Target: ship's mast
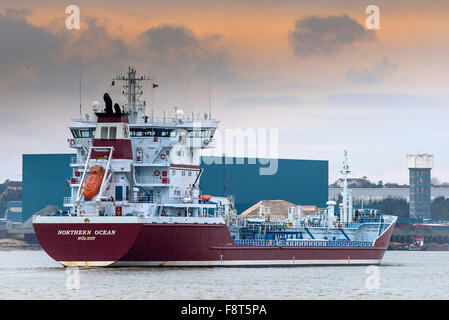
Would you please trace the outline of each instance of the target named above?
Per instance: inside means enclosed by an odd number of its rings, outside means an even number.
[[[344,154],[343,169],[342,168],[341,172],[343,175],[343,190],[342,194],[343,202],[343,210],[342,217],[340,217],[341,221],[344,222],[351,222],[352,220],[352,195],[350,190],[348,190],[347,177],[350,172],[349,168],[347,155],[347,151],[345,150]]]
[[[153,79],[146,75],[142,76],[136,76],[136,70],[130,66],[126,75],[119,75],[112,80],[117,81],[123,81],[122,87],[123,87],[122,93],[128,101],[126,109],[129,113],[129,119],[130,123],[134,123],[140,120],[144,117],[146,104],[145,101],[141,101],[140,99],[143,94],[143,81],[152,81]]]

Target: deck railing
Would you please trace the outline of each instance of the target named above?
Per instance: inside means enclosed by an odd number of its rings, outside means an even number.
[[[73,204],[73,198],[71,197],[64,197],[63,201],[63,205],[68,205]]]
[[[327,220],[302,220],[297,223],[292,222],[288,223],[286,218],[281,216],[281,217],[267,221],[263,221],[263,219],[257,222],[257,218],[253,218],[237,219],[236,224],[238,226],[245,226],[249,228],[249,230],[255,230],[264,229],[269,230],[286,229],[309,228],[328,228],[329,226]],[[357,229],[361,224],[368,223],[379,223],[382,221],[379,219],[364,219],[359,221],[349,222],[337,222],[331,226],[332,228],[353,229]]]
[[[363,241],[341,240],[262,240],[244,239],[242,240],[234,240],[235,245],[244,246],[277,246],[300,247],[368,247],[373,245],[373,243],[369,241]]]

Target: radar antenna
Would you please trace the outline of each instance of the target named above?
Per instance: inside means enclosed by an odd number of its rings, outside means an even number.
[[[117,81],[123,81],[122,88],[123,86],[122,95],[126,98],[128,102],[125,110],[129,112],[129,119],[130,123],[134,123],[145,116],[145,109],[146,105],[145,101],[141,101],[140,99],[143,94],[143,81],[153,81],[153,79],[146,75],[142,76],[136,76],[136,71],[133,67],[128,67],[128,71],[126,75],[121,75],[117,76],[112,80]]]

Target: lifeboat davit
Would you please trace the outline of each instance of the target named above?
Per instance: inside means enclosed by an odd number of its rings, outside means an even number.
[[[99,166],[94,166],[91,170],[89,176],[89,177],[84,187],[83,193],[86,199],[92,200],[93,197],[99,193],[103,179],[105,174],[105,170],[103,167]]]
[[[199,195],[199,199],[200,198],[205,201],[207,201],[211,199],[213,197],[209,195]]]

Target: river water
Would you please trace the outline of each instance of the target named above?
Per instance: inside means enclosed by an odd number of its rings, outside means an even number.
[[[378,268],[363,266],[283,267],[235,268],[108,268],[68,269],[64,268],[47,256],[45,252],[40,251],[0,251],[0,299],[160,299],[164,300],[187,299],[266,299],[270,300],[287,299],[384,299],[392,300],[401,299],[449,299],[449,252],[426,252],[386,251],[382,265]]]

